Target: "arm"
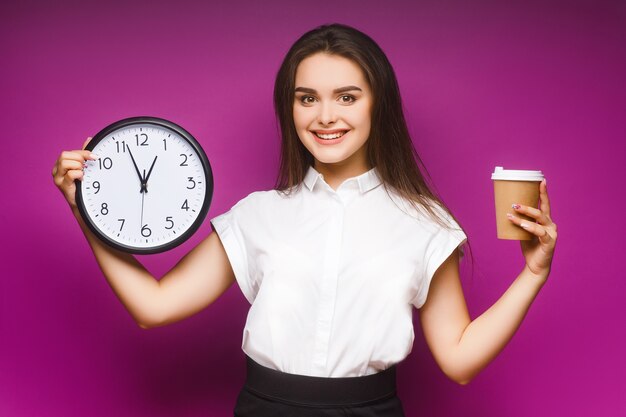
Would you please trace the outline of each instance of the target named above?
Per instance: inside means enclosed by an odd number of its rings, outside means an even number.
[[[475,320],[471,321],[468,313],[459,278],[459,270],[458,249],[439,267],[432,279],[427,300],[420,312],[420,319],[427,342],[437,362],[448,377],[462,384],[466,384],[495,358],[506,345],[520,325],[534,299],[546,281],[549,275],[557,238],[557,227],[550,216],[550,207],[545,180],[540,185],[540,209],[518,205],[513,208],[517,211],[535,219],[535,223],[529,222],[513,215],[509,217],[510,221],[535,235],[532,240],[519,241],[526,262],[524,269],[498,301]]]
[[[145,329],[175,322],[197,313],[212,303],[231,286],[235,278],[224,249],[217,234],[213,232],[186,255],[158,282],[132,255],[112,248],[100,241],[85,224],[78,210],[74,208],[73,211],[90,245],[102,272],[116,295],[140,327]]]
[[[88,242],[104,275],[114,292],[140,327],[145,328],[163,325],[180,320],[196,313],[212,303],[234,282],[234,275],[224,249],[216,233],[212,233],[185,256],[159,282],[131,255],[108,246],[98,239],[85,224],[77,208],[75,197],[75,181],[83,178],[82,167],[86,160],[97,158],[84,149],[89,142],[89,137],[81,150],[63,152],[54,165],[52,172],[54,183],[64,195]]]
[[[497,356],[506,345],[519,327],[531,304],[545,281],[537,278],[526,267],[499,300],[480,316],[471,321],[465,302],[459,277],[458,248],[439,268],[433,277],[426,302],[420,311],[420,320],[427,343],[437,363],[448,377],[463,385],[468,383]]]

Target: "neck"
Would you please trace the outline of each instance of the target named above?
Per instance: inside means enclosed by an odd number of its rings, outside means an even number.
[[[323,163],[316,160],[315,163],[314,168],[324,176],[325,182],[329,184],[335,191],[346,179],[358,176],[370,170],[371,168],[367,163],[357,164],[327,163]]]

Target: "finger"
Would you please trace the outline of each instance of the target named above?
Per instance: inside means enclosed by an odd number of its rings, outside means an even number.
[[[59,177],[63,177],[71,170],[82,170],[85,164],[75,160],[65,159],[60,161],[60,163],[55,167],[56,171],[54,175]]]
[[[542,243],[549,243],[552,237],[543,226],[537,223],[527,221],[513,215],[507,213],[507,217],[508,217],[510,221],[536,236],[537,236]]]
[[[539,224],[545,225],[550,223],[550,221],[541,210],[533,207],[517,204],[513,204],[512,207],[516,212],[521,213],[529,217],[536,219]]]
[[[90,151],[86,150],[75,150],[73,151],[65,151],[60,154],[59,160],[71,160],[78,161],[83,163],[87,160],[97,159]]]
[[[550,205],[547,190],[546,180],[544,179],[540,184],[540,206],[541,210],[548,219],[551,219]]]
[[[67,188],[68,187],[73,184],[75,180],[82,180],[83,176],[83,172],[78,170],[70,170],[63,178],[63,186],[64,184]]]
[[[86,141],[84,143],[82,147],[83,151],[87,146],[90,141],[91,141],[92,137],[88,137]]]
[[[66,188],[72,184],[75,179],[82,179],[85,173],[81,170],[72,169],[66,171],[64,175],[59,175],[57,174],[54,178],[54,182],[57,187],[62,188]]]

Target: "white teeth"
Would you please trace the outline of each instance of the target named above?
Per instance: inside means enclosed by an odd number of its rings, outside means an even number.
[[[347,132],[340,132],[332,134],[323,134],[315,132],[314,132],[316,136],[322,139],[330,140],[331,139],[336,139],[344,135]]]

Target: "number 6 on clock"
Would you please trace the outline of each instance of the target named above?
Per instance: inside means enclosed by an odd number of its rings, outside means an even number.
[[[213,176],[208,158],[199,144],[191,134],[178,125],[168,120],[152,117],[134,117],[118,121],[106,127],[94,136],[86,148],[100,157],[95,161],[87,161],[82,181],[76,181],[76,200],[78,209],[85,222],[95,235],[111,246],[123,251],[138,254],[152,254],[167,251],[183,243],[199,228],[207,214],[213,194]]]

